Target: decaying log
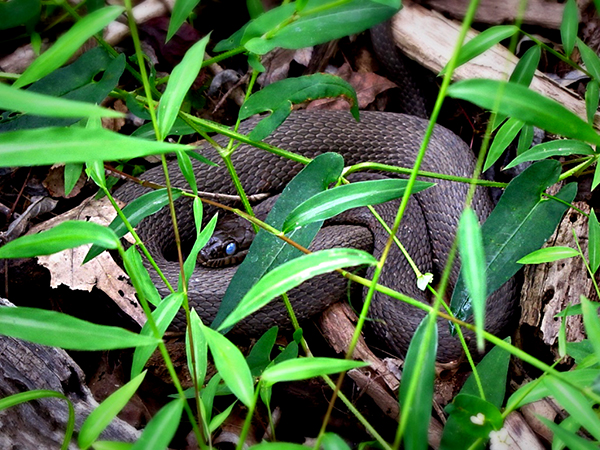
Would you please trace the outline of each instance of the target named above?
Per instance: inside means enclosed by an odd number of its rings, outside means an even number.
[[[84,374],[80,368],[64,350],[35,344],[0,335],[0,399],[18,393],[41,389],[59,392],[71,400],[75,411],[75,433],[79,430],[84,420],[98,405],[86,384]],[[45,398],[25,403],[0,411],[0,448],[7,450],[18,449],[57,449],[61,447],[64,437],[68,414],[66,401],[55,398]],[[126,442],[133,442],[139,437],[140,432],[122,420],[115,418],[102,435],[102,439]],[[0,307],[14,306],[4,299],[0,299]],[[69,449],[79,449],[73,438]]]

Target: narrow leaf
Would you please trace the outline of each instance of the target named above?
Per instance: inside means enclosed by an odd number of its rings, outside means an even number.
[[[600,137],[590,125],[573,113],[557,102],[548,98],[521,85],[499,81],[480,79],[472,79],[458,82],[449,87],[448,96],[469,101],[483,108],[491,110],[497,107],[497,112],[516,118],[524,122],[541,128],[551,133],[600,145]],[[555,120],[558,116],[562,120]]]
[[[563,17],[560,29],[562,42],[565,54],[569,59],[574,47],[577,36],[579,20],[578,13],[578,8],[575,0],[567,0],[564,8]]]
[[[188,325],[191,331],[191,335],[193,342],[193,349],[190,340],[190,333],[186,333],[186,352],[188,367],[192,380],[197,380],[198,385],[202,385],[206,376],[207,366],[207,342],[205,337],[200,328],[200,324],[201,320],[198,315],[195,309],[191,307],[190,312],[190,322]]]
[[[279,382],[302,380],[345,371],[369,365],[368,363],[343,359],[319,357],[310,357],[284,361],[278,364],[266,368],[261,377],[268,386]]]
[[[579,252],[571,247],[559,246],[554,247],[549,247],[540,249],[530,253],[517,261],[520,264],[537,264],[549,262],[572,257],[579,256]]]
[[[106,227],[93,222],[77,221],[66,221],[49,230],[41,232],[37,234],[23,236],[8,243],[0,248],[0,259],[5,258],[25,258],[44,255],[50,255],[65,250],[88,244],[95,244],[108,249],[115,249],[120,245],[118,239],[113,232]]]
[[[185,400],[180,398],[169,403],[159,410],[159,411],[146,426],[140,437],[130,450],[162,450],[166,449],[174,436],[180,422]]]
[[[42,345],[58,347],[70,350],[107,350],[157,344],[158,340],[152,337],[140,335],[118,327],[99,325],[76,318],[59,312],[23,307],[12,308],[8,307],[0,307],[0,334],[37,343]]]
[[[286,233],[299,226],[321,220],[326,220],[349,209],[378,204],[399,198],[403,196],[408,181],[404,179],[383,179],[363,181],[344,185],[318,193],[295,208],[286,219],[283,225],[283,232]],[[412,193],[416,193],[431,187],[434,183],[417,181],[413,188]]]
[[[177,0],[174,5],[172,10],[167,33],[166,42],[168,42],[177,32],[181,26],[190,15],[194,9],[200,2],[200,0]]]
[[[525,86],[529,86],[532,80],[539,63],[541,56],[541,50],[540,46],[536,45],[526,51],[520,59],[510,77],[509,81],[515,83]]]
[[[589,216],[588,225],[588,234],[589,238],[588,243],[588,254],[590,267],[593,274],[595,274],[598,269],[600,265],[600,225],[597,218],[594,210],[592,209]]]
[[[590,80],[587,85],[585,94],[586,114],[587,119],[589,123],[593,125],[594,117],[598,109],[599,103],[599,82],[595,80]]]
[[[544,417],[537,415],[538,419],[550,429],[556,438],[558,438],[566,444],[569,449],[574,450],[597,450],[597,444],[594,443],[581,437],[575,433],[567,430],[552,421],[551,421]]]
[[[64,34],[57,40],[53,46],[33,61],[17,81],[13,85],[15,88],[24,86],[37,80],[50,73],[61,66],[91,37],[115,19],[123,12],[125,8],[118,6],[109,6],[104,8],[94,11],[78,21]]]
[[[517,119],[511,118],[506,121],[498,131],[493,141],[486,159],[483,170],[486,171],[494,164],[506,149],[513,141],[517,135],[525,125],[523,122]]]
[[[592,344],[597,358],[600,362],[600,319],[598,316],[598,307],[597,303],[591,303],[583,294],[580,298],[582,307],[585,330],[589,340]]]
[[[519,164],[530,161],[536,161],[549,158],[553,156],[584,155],[596,155],[594,151],[589,145],[577,140],[561,139],[559,140],[549,141],[537,145],[524,152],[518,156],[504,168],[507,169],[514,167]]]
[[[217,329],[222,330],[232,326],[241,320],[264,306],[277,297],[299,285],[303,282],[318,275],[330,272],[339,268],[356,266],[365,264],[374,265],[378,262],[372,255],[364,251],[351,248],[334,248],[320,251],[298,257],[279,266],[269,272],[257,283],[250,289],[236,308]]]
[[[598,82],[600,82],[600,57],[588,46],[584,42],[577,38],[577,45],[579,49],[587,70],[594,78]]]

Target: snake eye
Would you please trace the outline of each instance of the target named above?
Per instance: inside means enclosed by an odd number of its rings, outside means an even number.
[[[234,254],[237,250],[237,244],[236,246],[235,242],[231,242],[225,247],[225,251],[226,255],[230,256]]]

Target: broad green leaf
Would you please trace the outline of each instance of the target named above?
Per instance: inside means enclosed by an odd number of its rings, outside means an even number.
[[[198,385],[202,385],[206,376],[207,364],[207,342],[200,328],[200,324],[201,320],[194,308],[190,308],[190,322],[187,326],[190,328],[193,341],[193,352],[190,340],[190,332],[186,332],[186,352],[188,367],[192,380],[198,380]]]
[[[514,25],[500,25],[491,27],[477,35],[477,36],[465,43],[461,49],[459,55],[457,62],[457,67],[469,61],[478,56],[502,41],[512,36],[520,30]],[[441,72],[440,75],[444,74],[446,70],[446,66]]]
[[[498,408],[486,401],[474,396],[463,394],[459,394],[454,398],[453,402],[446,407],[446,411],[450,414],[443,433],[440,449],[443,450],[473,448],[483,448],[483,444],[487,441],[491,431],[501,429],[503,422],[502,416]],[[471,447],[476,441],[481,439],[483,443],[476,447]]]
[[[109,6],[93,12],[78,21],[64,34],[56,41],[54,45],[36,59],[32,63],[12,86],[16,87],[22,87],[35,81],[50,73],[61,66],[91,37],[119,16],[125,9],[120,6]]]
[[[309,0],[305,8],[297,14],[297,18],[279,29],[273,34],[268,32],[245,42],[245,46],[251,53],[264,54],[277,47],[289,49],[298,49],[313,46],[346,36],[364,31],[379,23],[388,19],[400,8],[400,2],[396,0],[393,7],[366,0],[356,0],[352,2],[340,2],[333,0],[327,4],[319,0]],[[260,16],[258,20],[270,13],[266,13]]]
[[[592,407],[590,401],[577,389],[551,375],[544,377],[543,383],[545,383],[555,400],[586,429],[596,440],[600,440],[600,419]]]
[[[525,125],[522,121],[510,117],[502,126],[498,131],[493,141],[486,159],[483,171],[488,170],[498,159],[506,149],[513,141],[517,135]]]
[[[261,229],[254,239],[248,253],[229,285],[219,311],[211,327],[218,327],[233,310],[252,286],[266,273],[271,269],[301,254],[298,250],[292,249],[281,240]],[[327,189],[331,183],[336,182],[341,173],[344,165],[342,156],[334,153],[327,153],[317,157],[294,178],[283,191],[268,216],[266,222],[277,229],[281,229],[285,219],[296,206],[316,193]],[[307,247],[316,235],[322,223],[315,223],[290,232],[287,236],[299,244]]]
[[[600,57],[588,46],[584,42],[577,38],[577,46],[581,54],[581,56],[585,64],[587,70],[594,78],[598,82],[600,82]]]
[[[168,194],[166,189],[159,189],[144,194],[134,200],[125,206],[122,210],[123,214],[132,227],[136,227],[142,220],[158,211],[168,204],[169,200]],[[128,230],[120,216],[116,216],[114,220],[110,223],[108,228],[112,230],[118,238],[124,237]],[[84,260],[84,264],[99,255],[104,249],[98,246],[94,245],[90,249]],[[173,188],[172,193],[174,201],[182,195],[182,191]]]
[[[75,163],[71,164],[66,164],[64,168],[64,184],[65,196],[68,196],[72,191],[80,177],[82,173],[83,168],[83,164],[79,163]]]
[[[24,307],[0,307],[0,334],[48,346],[52,346],[70,350],[105,350],[153,345],[159,341],[152,337],[140,335],[118,327],[99,325],[58,312]]]
[[[524,152],[518,156],[504,168],[507,169],[514,167],[519,164],[530,161],[536,161],[549,158],[553,156],[584,155],[596,155],[594,151],[589,145],[577,140],[561,139],[559,140],[549,141],[537,145]]]
[[[284,361],[278,364],[267,367],[261,376],[264,383],[271,385],[280,382],[294,381],[307,379],[330,374],[337,373],[369,365],[368,363],[343,359],[320,357],[308,357]]]
[[[579,256],[579,252],[571,247],[559,246],[554,247],[549,247],[540,249],[530,253],[517,261],[520,264],[538,264],[545,263],[576,256]]]
[[[88,244],[95,244],[108,249],[115,249],[120,245],[118,239],[112,231],[106,227],[93,222],[77,221],[66,221],[46,231],[31,235],[26,235],[16,239],[0,247],[0,259],[7,258],[25,258],[44,255],[50,255],[65,250]]]
[[[541,56],[541,50],[540,46],[536,45],[526,51],[520,59],[510,77],[509,81],[515,83],[525,86],[529,86],[532,80],[539,63]]]
[[[588,234],[589,238],[588,243],[588,254],[590,267],[593,274],[595,274],[598,269],[600,265],[600,225],[597,218],[594,210],[592,209],[589,216],[588,225]]]
[[[0,82],[0,109],[20,112],[34,114],[38,116],[79,118],[88,117],[124,117],[123,113],[88,103],[71,100],[40,94],[26,90],[17,89]]]
[[[319,251],[296,258],[286,262],[267,273],[251,288],[231,314],[223,322],[217,329],[222,330],[227,329],[264,306],[277,297],[285,293],[309,279],[321,274],[327,273],[340,268],[364,265],[377,265],[377,259],[367,252],[351,248],[334,248]]]
[[[172,10],[167,33],[166,42],[168,42],[177,32],[181,26],[190,15],[193,11],[196,6],[200,3],[200,0],[177,0],[174,5]]]
[[[464,279],[471,298],[474,315],[474,321],[476,328],[477,346],[479,351],[483,351],[485,345],[482,331],[485,326],[485,308],[487,295],[486,290],[485,267],[485,256],[483,248],[481,232],[477,217],[471,208],[465,208],[459,222],[458,231],[458,241],[461,260],[461,268]]]
[[[527,88],[517,84],[500,81],[481,79],[471,79],[458,82],[450,86],[448,90],[448,96],[469,101],[483,108],[490,110],[496,108],[498,112],[543,129],[551,133],[600,145],[600,137],[590,125],[573,113],[557,102]]]
[[[324,450],[351,450],[350,446],[337,434],[332,432],[328,432],[323,435],[322,444]]]
[[[561,165],[557,161],[545,160],[532,165],[510,183],[497,205],[481,228],[486,260],[487,293],[491,293],[498,289],[523,266],[516,261],[529,253],[540,248],[554,231],[568,207],[563,203],[543,197],[542,192],[549,186],[557,182],[561,171]],[[466,319],[471,315],[470,300],[466,290],[463,277],[460,276],[452,295],[451,308],[459,318]],[[560,190],[556,197],[568,203],[574,199],[576,192],[576,185],[571,183]]]
[[[174,123],[184,98],[199,73],[210,34],[209,34],[197,42],[187,51],[182,60],[173,70],[171,74],[165,91],[161,98],[158,108],[157,115],[160,136],[161,140],[166,138]]]
[[[227,386],[246,407],[250,408],[253,403],[253,382],[250,370],[240,350],[225,337],[218,332],[202,325],[201,328],[205,336],[219,374],[223,379]]]
[[[25,91],[18,90],[16,91],[48,96],[50,98],[58,98],[62,101],[85,103],[90,107],[94,104],[100,104],[118,83],[125,68],[125,57],[124,53],[113,59],[102,47],[97,47],[86,52],[71,64],[56,70],[29,86]],[[5,132],[53,126],[69,126],[81,119],[77,116],[69,118],[40,116],[35,108],[30,114],[18,114],[14,112],[4,112],[0,117],[0,132]]]
[[[22,25],[32,25],[39,20],[39,18],[41,7],[41,0],[11,0],[13,1],[0,3],[0,30],[4,30],[16,27]]]
[[[565,429],[559,425],[551,421],[544,417],[537,415],[538,419],[552,431],[554,435],[554,439],[558,438],[564,442],[570,450],[597,450],[598,446],[594,443],[581,437],[574,432]]]
[[[570,57],[575,45],[575,41],[577,37],[579,21],[578,12],[578,8],[575,0],[567,0],[564,8],[563,17],[560,29],[563,48],[567,57],[570,58]]]
[[[585,330],[589,340],[591,342],[597,357],[600,361],[600,319],[598,316],[598,307],[597,303],[592,304],[583,294],[580,298],[582,307]]]
[[[57,127],[0,133],[0,167],[50,165],[59,162],[70,163],[90,161],[102,154],[103,160],[129,159],[145,156],[189,149],[187,145],[165,143],[130,137],[103,129],[86,129],[78,127],[67,128]]]
[[[411,340],[405,361],[399,392],[399,402],[403,417],[402,422],[408,417],[408,426],[405,430],[404,441],[406,449],[428,449],[427,436],[431,414],[435,373],[435,365],[438,343],[437,323],[427,314],[421,322]]]
[[[110,423],[125,406],[138,389],[145,377],[146,372],[143,372],[115,391],[90,413],[82,425],[78,437],[78,445],[84,450],[91,446]]]
[[[160,336],[162,337],[181,307],[184,299],[184,294],[180,292],[176,292],[166,297],[156,308],[152,313],[152,315]],[[154,345],[136,348],[133,355],[132,362],[131,372],[130,376],[133,378],[139,375],[142,371],[146,363],[158,346],[158,343]],[[148,320],[139,332],[141,336],[155,336]]]
[[[479,375],[486,400],[500,410],[503,403],[506,389],[506,382],[511,353],[498,346],[494,346],[487,354],[477,365],[477,371]],[[471,374],[461,389],[460,393],[476,396],[480,395],[474,375]],[[505,341],[511,341],[508,337]]]
[[[340,186],[318,193],[295,208],[285,220],[282,231],[286,233],[297,227],[316,221],[329,219],[349,209],[378,204],[403,197],[408,180],[402,179],[382,179],[362,181]],[[431,187],[434,183],[416,181],[411,193],[416,193]]]
[[[291,111],[293,104],[298,104],[310,100],[340,96],[346,99],[350,105],[353,116],[358,120],[358,102],[355,91],[351,85],[339,77],[329,74],[320,73],[301,77],[284,79],[269,85],[250,96],[243,104],[239,114],[240,119],[245,119],[259,113],[276,111],[275,113],[262,120],[256,127],[257,132],[252,132],[250,136],[256,140],[262,140],[274,129],[284,121]],[[264,125],[265,120],[269,126]]]
[[[137,441],[131,448],[131,450],[165,450],[169,445],[176,432],[180,422],[185,400],[180,398],[172,401],[160,409],[158,413],[154,416],[146,426],[140,437]]]
[[[252,348],[246,359],[248,365],[253,376],[257,376],[261,374],[264,369],[271,363],[271,354],[277,338],[278,332],[278,326],[273,326],[259,338]]]
[[[595,80],[590,80],[587,85],[585,94],[586,114],[587,119],[589,124],[593,124],[594,117],[597,111],[599,104],[599,82]]]

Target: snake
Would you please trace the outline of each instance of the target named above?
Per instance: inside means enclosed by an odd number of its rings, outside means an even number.
[[[347,166],[367,161],[409,168],[413,166],[428,125],[425,119],[400,113],[361,111],[358,123],[348,111],[294,111],[264,142],[310,158],[328,152],[338,152]],[[469,188],[468,184],[439,179],[421,178],[435,182],[434,186],[411,196],[397,234],[398,238],[422,273],[432,272],[438,281],[450,254]],[[240,145],[230,156],[247,196],[276,196],[305,165],[248,145]],[[368,332],[386,351],[401,357],[405,355],[415,331],[426,315],[426,311],[375,291],[369,310]],[[365,208],[358,208],[326,222],[311,245],[311,250],[335,247],[353,247],[370,251],[376,258],[380,258],[389,235]],[[472,177],[476,161],[471,149],[451,131],[436,124],[421,165],[421,170],[459,177]],[[289,297],[300,322],[313,318],[334,303],[348,298],[349,282],[337,272],[311,278],[289,292]],[[216,315],[228,285],[239,266],[210,267],[198,263],[189,281],[189,302],[206,324],[210,323]],[[171,285],[177,285],[179,265],[175,257],[173,227],[168,207],[140,222],[136,230]],[[380,284],[431,305],[430,294],[418,288],[415,272],[395,244],[390,251],[379,279]],[[487,298],[485,329],[494,334],[502,334],[512,322],[516,301],[515,281],[510,280]],[[290,320],[283,302],[276,299],[236,325],[231,332],[249,336],[259,336],[274,325],[290,327]],[[224,165],[209,165],[192,159],[199,191],[233,195],[238,194]],[[463,350],[459,340],[451,332],[447,321],[439,318],[437,361],[450,362],[461,358]],[[196,235],[190,199],[179,198],[175,205],[182,242],[192,241]],[[484,222],[494,205],[486,188],[480,186],[475,189],[471,205],[480,222]],[[115,192],[115,197],[129,203],[149,189],[129,181]],[[399,204],[398,200],[375,206],[376,210],[388,224],[392,225]],[[187,184],[175,160],[168,165],[172,186],[185,188]],[[157,183],[165,183],[161,166],[146,171],[143,179]],[[218,153],[211,145],[205,144],[196,149],[200,154],[215,162],[220,160]],[[457,258],[450,271],[448,292],[452,292],[460,271],[460,263]],[[162,296],[170,293],[152,268],[149,273]],[[257,120],[249,119],[241,124],[239,132],[246,135],[254,126]],[[352,283],[349,290],[364,296],[367,288]],[[216,212],[208,206],[205,210],[205,222]],[[185,322],[175,319],[173,327],[185,330]],[[368,268],[365,276],[372,277],[374,268]],[[362,177],[378,177],[383,175],[372,173]],[[226,139],[221,137],[218,142],[225,145]],[[388,177],[401,176],[387,173]],[[467,339],[474,340],[467,332]]]

